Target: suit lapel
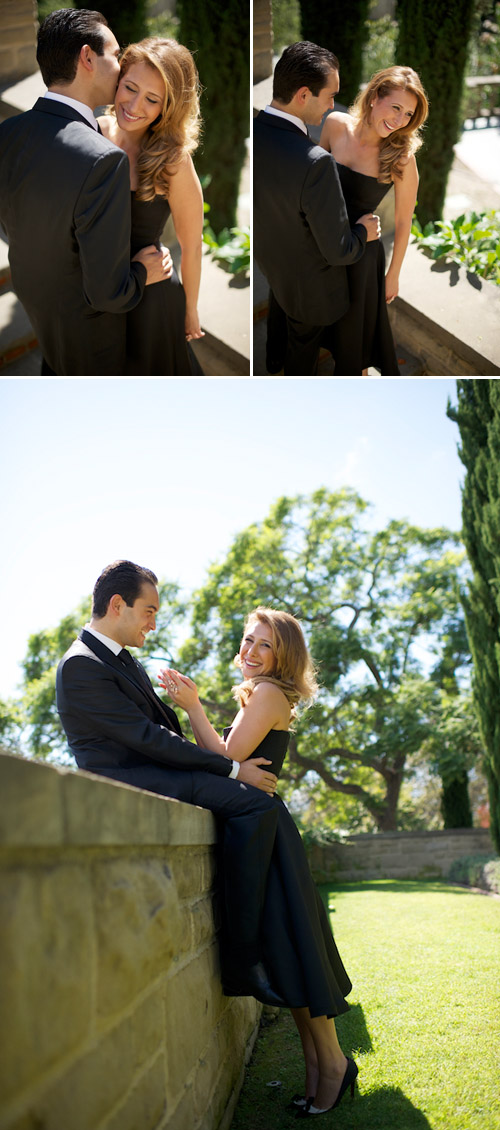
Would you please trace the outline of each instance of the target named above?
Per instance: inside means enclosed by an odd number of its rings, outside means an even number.
[[[169,729],[182,736],[182,731],[176,715],[155,693],[141,664],[131,656],[134,664],[125,666],[120,659],[105,645],[89,632],[83,628],[78,637],[101,661],[110,666],[123,677],[129,680],[137,690],[153,704],[164,720]]]

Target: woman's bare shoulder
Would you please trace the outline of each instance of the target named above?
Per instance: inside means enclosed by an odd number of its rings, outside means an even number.
[[[116,125],[116,118],[111,114],[105,114],[98,117],[97,120],[103,135],[104,136],[112,140],[112,134],[113,130]]]

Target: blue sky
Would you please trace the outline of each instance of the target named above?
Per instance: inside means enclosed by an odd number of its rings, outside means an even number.
[[[160,576],[191,588],[203,583],[208,565],[223,556],[235,532],[264,517],[273,501],[281,495],[349,485],[374,505],[373,523],[382,524],[391,518],[405,518],[424,526],[444,525],[459,530],[462,467],[457,454],[458,428],[446,418],[446,399],[457,400],[454,379],[334,379],[56,379],[0,379],[0,517],[4,548],[2,556],[3,642],[0,657],[0,697],[15,693],[29,634],[55,624],[89,592],[103,566],[118,557],[128,557],[152,568]]]

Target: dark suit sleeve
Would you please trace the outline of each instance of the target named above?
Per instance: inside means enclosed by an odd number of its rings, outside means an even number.
[[[60,667],[57,676],[57,703],[62,719],[70,718],[75,726],[88,734],[89,742],[99,742],[108,739],[153,760],[177,769],[200,769],[228,777],[232,767],[231,759],[199,747],[151,720],[120,688],[113,676],[113,672],[101,664],[81,656],[69,657]]]
[[[301,206],[308,224],[322,254],[331,266],[348,265],[357,261],[363,253],[366,243],[367,233],[364,225],[356,224],[351,228],[349,224],[345,203],[334,159],[325,151],[324,155],[314,160],[308,172],[302,189]]]
[[[134,308],[142,297],[147,275],[146,268],[140,262],[130,263],[131,203],[128,157],[118,149],[104,154],[97,159],[85,181],[76,204],[74,215],[76,240],[78,245],[86,301],[96,310],[113,313],[126,312]]]

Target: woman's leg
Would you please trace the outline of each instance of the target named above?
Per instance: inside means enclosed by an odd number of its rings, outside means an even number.
[[[306,1006],[302,1008],[292,1008],[291,1012],[300,1036],[304,1056],[306,1072],[305,1079],[305,1092],[304,1096],[306,1099],[315,1096],[318,1085],[319,1077],[318,1060],[316,1050],[309,1026],[310,1020],[309,1010]]]
[[[301,1021],[308,1031],[308,1037],[312,1042],[316,1055],[318,1075],[318,1083],[314,1095],[314,1105],[321,1109],[326,1109],[332,1106],[338,1095],[347,1065],[347,1060],[339,1044],[334,1020],[323,1016],[311,1018],[308,1009],[304,1008],[299,1011],[303,1014]],[[308,1095],[314,1092],[308,1091]]]

